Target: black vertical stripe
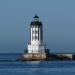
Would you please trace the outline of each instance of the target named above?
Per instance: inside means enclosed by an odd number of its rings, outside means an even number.
[[[38,27],[38,42],[39,40],[39,25]]]
[[[32,42],[33,40],[33,25],[32,28],[32,37],[31,35],[32,38]]]

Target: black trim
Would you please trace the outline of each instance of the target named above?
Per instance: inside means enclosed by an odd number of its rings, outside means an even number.
[[[34,21],[33,23],[32,21],[30,25],[36,25],[34,26],[38,25],[39,26],[43,24],[40,22]]]

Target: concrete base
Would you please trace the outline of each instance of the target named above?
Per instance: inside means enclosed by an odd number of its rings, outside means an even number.
[[[23,60],[45,60],[46,58],[46,53],[33,53],[35,54],[29,53],[27,53],[23,55]]]

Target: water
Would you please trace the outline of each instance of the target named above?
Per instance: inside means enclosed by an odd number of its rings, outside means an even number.
[[[28,62],[14,61],[22,55],[20,54],[0,54],[0,75],[75,75],[75,61],[34,61]]]

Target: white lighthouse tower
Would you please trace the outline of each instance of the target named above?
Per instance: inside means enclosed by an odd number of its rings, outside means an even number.
[[[45,47],[43,43],[43,33],[42,26],[42,22],[40,22],[39,17],[36,15],[35,15],[32,22],[31,21],[30,28],[30,43],[28,45],[28,53],[45,53]]]
[[[43,41],[43,27],[41,26],[43,26],[41,21],[40,21],[38,16],[36,14],[33,18],[33,20],[30,24],[30,42],[28,44],[28,48],[26,52],[23,56],[25,60],[41,60],[46,59],[46,51]]]

